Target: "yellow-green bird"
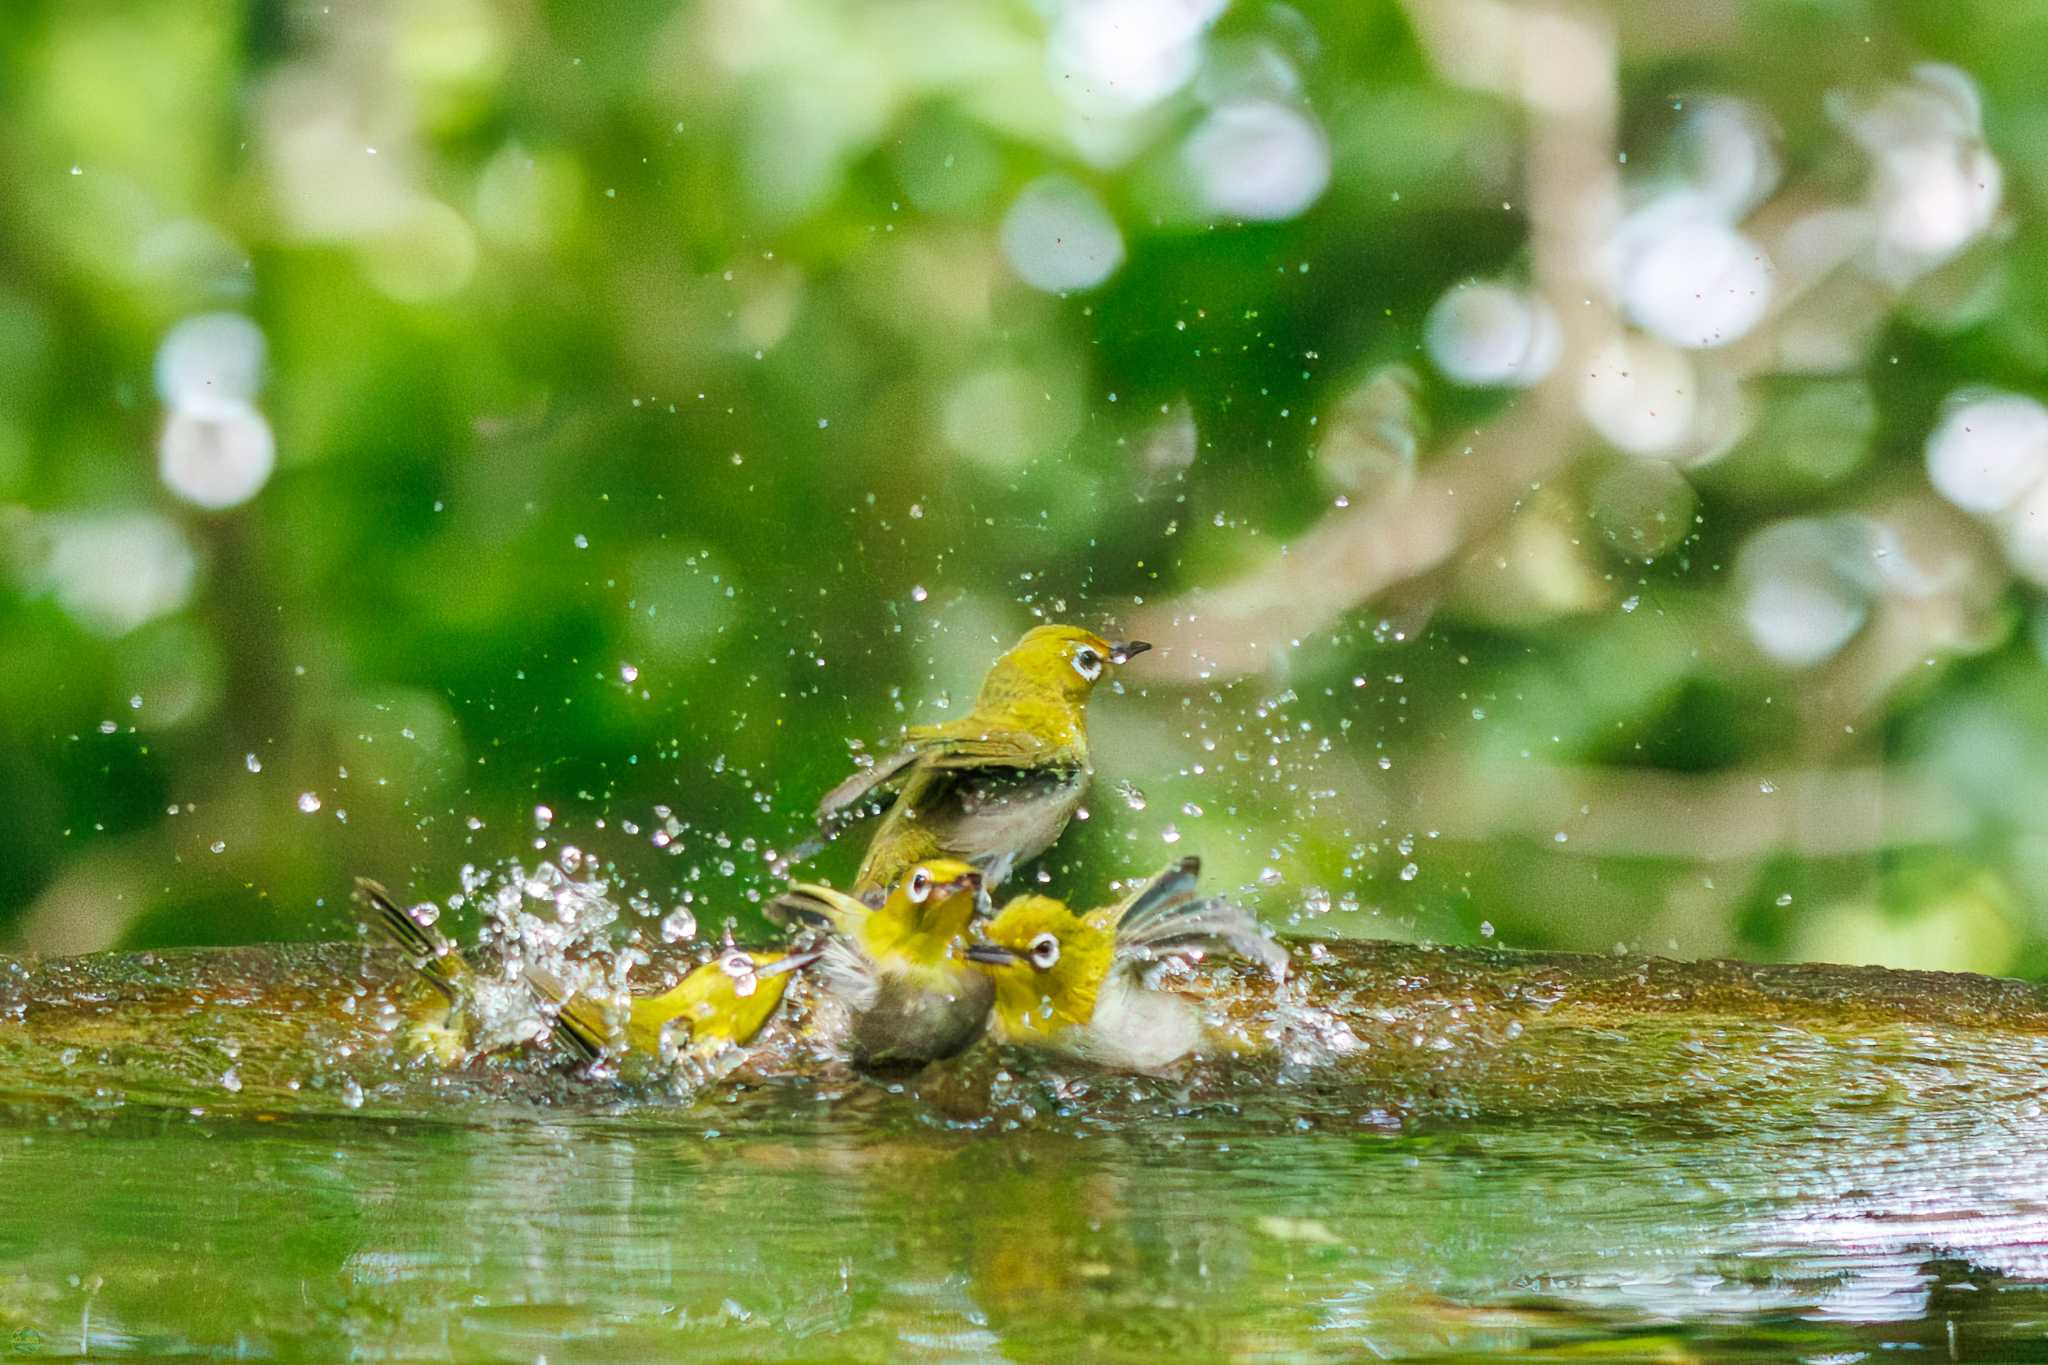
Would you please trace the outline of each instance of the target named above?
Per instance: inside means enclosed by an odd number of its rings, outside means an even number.
[[[847,1010],[846,1053],[856,1065],[873,1068],[914,1066],[954,1056],[975,1042],[986,1028],[994,987],[988,975],[966,960],[969,929],[979,902],[982,876],[963,860],[940,858],[914,863],[885,896],[871,891],[864,899],[815,884],[797,883],[765,908],[770,920],[797,929],[823,929],[827,935],[814,973],[825,994]]]
[[[1056,841],[1082,800],[1091,777],[1085,710],[1095,686],[1108,672],[1151,647],[1141,640],[1113,643],[1074,625],[1044,625],[1031,630],[990,668],[971,713],[957,720],[909,728],[902,749],[853,775],[825,796],[817,813],[821,833],[828,835],[878,802],[886,809],[856,876],[856,891],[893,886],[914,863],[935,858],[959,859],[982,871],[989,886],[999,885],[1013,866],[1037,857]]]
[[[1025,894],[1008,902],[967,953],[994,981],[993,1030],[999,1042],[1056,1051],[1109,1069],[1157,1073],[1204,1046],[1238,1050],[1243,1045],[1211,1031],[1194,1000],[1146,981],[1147,966],[1168,957],[1198,958],[1213,948],[1223,948],[1284,976],[1288,958],[1251,916],[1222,897],[1198,898],[1195,893],[1200,861],[1189,857],[1157,874],[1120,903],[1083,914],[1050,897]]]
[[[750,953],[728,944],[718,956],[695,967],[669,991],[624,1002],[623,1018],[615,1020],[612,1006],[586,995],[572,995],[561,980],[543,968],[527,967],[523,987],[548,1007],[555,1037],[585,1061],[625,1047],[661,1057],[664,1031],[674,1046],[702,1059],[731,1046],[751,1042],[783,1000],[791,974],[819,959],[817,950]],[[370,910],[369,922],[396,944],[447,1005],[445,1018],[419,1021],[420,1039],[432,1050],[451,1060],[467,1051],[475,1022],[469,1009],[480,983],[477,970],[424,912],[428,907],[404,909],[377,882],[358,878],[357,897]],[[506,988],[521,989],[515,977]]]
[[[594,1061],[610,1053],[628,1049],[654,1056],[687,1055],[703,1061],[727,1049],[752,1042],[780,1006],[793,975],[821,958],[822,950],[748,951],[728,941],[716,956],[695,966],[667,992],[607,1002],[587,994],[570,994],[563,982],[551,973],[530,967],[525,975],[536,991],[554,1005],[554,1035],[585,1061]]]

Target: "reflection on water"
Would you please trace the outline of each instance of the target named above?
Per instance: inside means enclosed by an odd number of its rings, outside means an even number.
[[[2048,1153],[2038,1116],[2001,1112],[1867,1130],[1822,1116],[1810,1129],[1740,1136],[1608,1118],[1377,1129],[1309,1108],[1288,1121],[1207,1113],[1133,1126],[1054,1114],[1011,1131],[941,1120],[928,1099],[866,1087],[829,1106],[793,1086],[692,1110],[561,1118],[501,1114],[461,1126],[370,1118],[253,1120],[130,1112],[86,1117],[18,1109],[0,1139],[0,1340],[29,1355],[275,1355],[365,1359],[564,1360],[756,1355],[778,1358],[1348,1358],[1518,1350],[1565,1358],[1872,1360],[1899,1346],[2003,1360],[2040,1338],[2048,1304],[2040,1291]]]
[[[1845,969],[1499,954],[1349,942],[1299,946],[1300,971],[1277,1006],[1264,983],[1240,1002],[1281,1022],[1271,1055],[1159,1079],[1089,1075],[985,1048],[896,1084],[792,1064],[773,1080],[746,1072],[688,1102],[660,1078],[579,1077],[537,1053],[449,1067],[407,1043],[408,978],[357,944],[0,963],[0,1347],[23,1355],[552,1361],[751,1356],[798,1359],[1443,1358],[1498,1351],[1551,1359],[1851,1361],[1917,1348],[1939,1359],[2048,1358],[2048,1008],[2019,983]]]

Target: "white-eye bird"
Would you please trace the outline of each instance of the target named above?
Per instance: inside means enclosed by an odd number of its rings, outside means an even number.
[[[1111,1069],[1155,1073],[1204,1048],[1239,1052],[1244,1044],[1210,1029],[1196,1001],[1147,979],[1154,964],[1171,957],[1200,958],[1212,949],[1226,950],[1284,977],[1288,958],[1251,916],[1222,897],[1197,898],[1198,859],[1186,858],[1154,876],[1121,902],[1084,914],[1051,897],[1025,894],[1006,903],[967,953],[995,982],[992,1030],[999,1042],[1048,1049]]]
[[[902,749],[858,772],[827,794],[816,811],[821,835],[828,836],[878,802],[885,810],[853,884],[857,892],[893,886],[914,863],[936,858],[958,859],[981,871],[990,888],[1000,883],[1012,867],[1035,858],[1055,842],[1079,806],[1092,776],[1086,726],[1086,703],[1107,672],[1151,648],[1143,641],[1112,643],[1078,626],[1044,625],[1029,631],[990,668],[971,713],[958,719],[908,729]]]
[[[912,864],[885,897],[873,892],[865,899],[819,885],[798,883],[764,907],[770,920],[790,928],[824,930],[826,937],[812,975],[826,996],[842,1005],[849,1015],[845,1051],[856,1065],[873,1068],[914,1066],[951,1057],[971,1046],[985,1030],[994,989],[988,974],[966,960],[970,925],[978,904],[983,879],[973,867],[957,859],[934,859]]]

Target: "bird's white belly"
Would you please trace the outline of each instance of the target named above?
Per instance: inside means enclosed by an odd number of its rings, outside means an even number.
[[[1139,1071],[1158,1071],[1167,1068],[1200,1046],[1204,1032],[1196,1008],[1186,1000],[1172,993],[1142,989],[1117,973],[1104,985],[1084,1037],[1075,1051],[1091,1062],[1109,1068]]]

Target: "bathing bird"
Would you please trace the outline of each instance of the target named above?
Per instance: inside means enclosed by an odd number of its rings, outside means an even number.
[[[889,892],[855,896],[818,884],[796,883],[764,908],[771,921],[802,931],[823,931],[824,938],[813,976],[824,995],[846,1010],[845,1051],[854,1064],[869,1068],[911,1067],[957,1055],[979,1038],[985,1029],[994,988],[988,974],[966,960],[970,925],[979,904],[982,875],[964,861],[940,857],[911,864]]]
[[[1199,859],[1185,858],[1155,875],[1119,903],[1081,914],[1052,897],[1030,893],[1007,902],[966,954],[994,981],[993,1032],[999,1042],[1048,1049],[1112,1070],[1159,1072],[1205,1046],[1237,1051],[1242,1045],[1209,1027],[1195,1001],[1150,979],[1152,965],[1168,958],[1199,958],[1212,949],[1224,949],[1284,977],[1288,958],[1249,914],[1220,897],[1198,898]]]
[[[674,987],[660,993],[608,1001],[586,994],[573,994],[554,973],[529,967],[525,978],[552,1005],[555,1037],[583,1061],[593,1061],[627,1049],[655,1056],[685,1055],[701,1060],[753,1041],[781,1004],[794,974],[820,960],[822,949],[752,951],[736,946],[729,937],[717,955],[693,967]]]
[[[1110,642],[1089,631],[1069,625],[1043,625],[1029,631],[989,669],[971,713],[959,719],[908,729],[901,749],[852,775],[824,797],[817,810],[820,837],[829,837],[874,807],[883,813],[853,884],[856,892],[895,886],[913,864],[935,858],[959,859],[982,872],[986,886],[998,886],[1013,867],[1039,856],[1057,840],[1082,800],[1092,776],[1085,711],[1095,687],[1107,674],[1150,648],[1145,641]]]

